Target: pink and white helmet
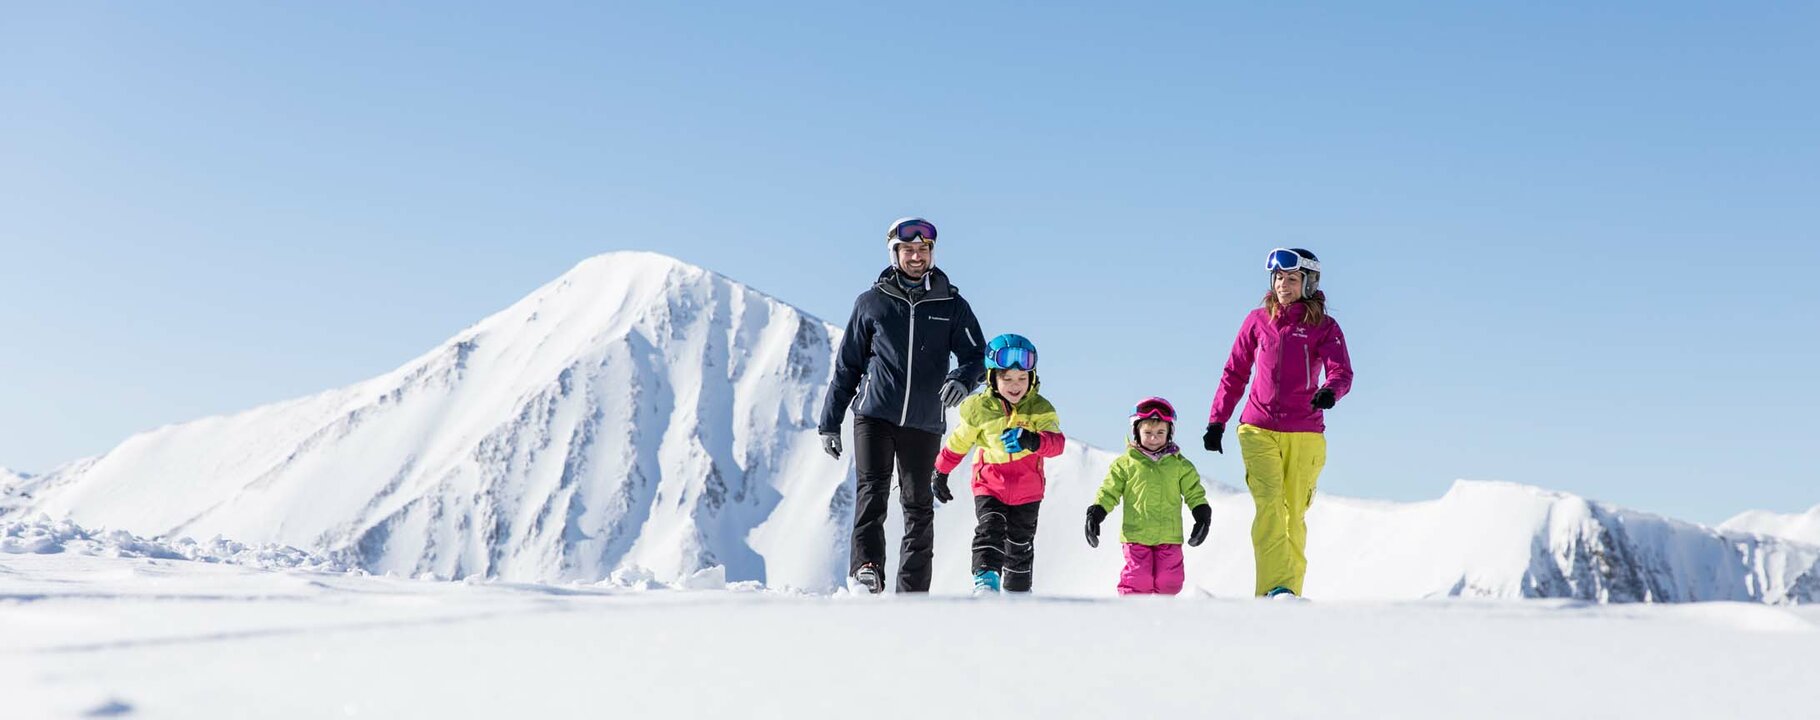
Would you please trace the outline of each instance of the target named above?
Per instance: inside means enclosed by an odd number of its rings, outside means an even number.
[[[1170,424],[1170,437],[1173,438],[1173,431],[1177,416],[1174,407],[1164,398],[1153,396],[1138,402],[1129,418],[1131,424],[1133,440],[1138,438],[1138,424],[1144,420],[1161,420]]]

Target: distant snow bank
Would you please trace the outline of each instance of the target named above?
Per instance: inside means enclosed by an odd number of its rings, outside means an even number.
[[[267,570],[289,570],[358,575],[369,575],[351,557],[340,555],[326,556],[290,546],[276,544],[248,545],[218,536],[202,543],[190,538],[144,538],[123,530],[90,530],[67,520],[52,520],[43,515],[31,520],[0,521],[0,554],[29,555],[67,554],[111,558],[175,560],[237,566]],[[728,583],[723,566],[706,567],[673,583],[663,582],[649,570],[633,566],[618,571],[596,583],[571,583],[578,587],[628,591],[669,590],[730,590],[748,592],[767,592],[762,583],[752,581]],[[455,580],[423,572],[414,579],[430,581]],[[469,584],[488,582],[477,576],[460,579]],[[789,588],[777,592],[786,595],[805,594]]]
[[[295,569],[324,572],[358,571],[357,566],[345,558],[322,555],[286,545],[270,544],[251,546],[218,536],[201,543],[191,538],[143,538],[124,530],[90,530],[67,520],[54,521],[42,515],[30,520],[0,521],[0,554],[52,554],[67,553],[90,556],[163,559],[248,566],[271,570]]]

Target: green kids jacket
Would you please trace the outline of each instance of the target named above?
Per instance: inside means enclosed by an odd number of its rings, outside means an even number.
[[[1198,471],[1171,442],[1156,458],[1134,445],[1113,462],[1097,495],[1096,504],[1109,512],[1122,502],[1125,506],[1120,537],[1121,542],[1146,545],[1179,544],[1184,542],[1182,511],[1184,506],[1191,508],[1208,504]]]

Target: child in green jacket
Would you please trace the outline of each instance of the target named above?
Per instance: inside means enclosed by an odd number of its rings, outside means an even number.
[[[1118,586],[1119,594],[1178,594],[1184,583],[1181,506],[1190,506],[1194,522],[1187,544],[1198,547],[1209,532],[1211,513],[1198,472],[1172,441],[1176,414],[1171,404],[1157,396],[1139,402],[1130,418],[1133,431],[1127,452],[1113,462],[1093,504],[1087,510],[1086,535],[1089,545],[1097,548],[1102,520],[1122,501],[1125,505],[1121,535],[1126,561]]]

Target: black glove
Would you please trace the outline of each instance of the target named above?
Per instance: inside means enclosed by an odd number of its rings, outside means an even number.
[[[1205,539],[1210,529],[1211,515],[1211,508],[1209,504],[1203,504],[1192,508],[1193,525],[1187,543],[1191,547],[1200,545]]]
[[[1099,537],[1101,525],[1108,513],[1103,507],[1095,504],[1089,507],[1086,512],[1085,532],[1087,541],[1090,547],[1097,547],[1099,543]]]
[[[1312,407],[1324,410],[1333,408],[1336,402],[1336,397],[1334,392],[1331,388],[1325,387],[1321,387],[1315,394],[1311,403]]]
[[[999,436],[1006,452],[1010,454],[1022,451],[1036,452],[1041,446],[1041,435],[1028,429],[1018,428],[1008,428]]]
[[[825,452],[835,459],[839,460],[842,450],[842,443],[840,435],[838,432],[831,433],[825,432],[821,434],[823,448]]]
[[[945,504],[953,500],[953,496],[948,484],[949,474],[941,472],[934,473],[933,492],[934,498],[938,501]]]
[[[1224,428],[1224,423],[1212,422],[1207,425],[1206,431],[1203,436],[1203,442],[1204,448],[1208,451],[1224,454],[1221,444]]]
[[[970,394],[966,384],[958,379],[949,379],[939,389],[940,398],[944,408],[953,408],[957,406]]]

